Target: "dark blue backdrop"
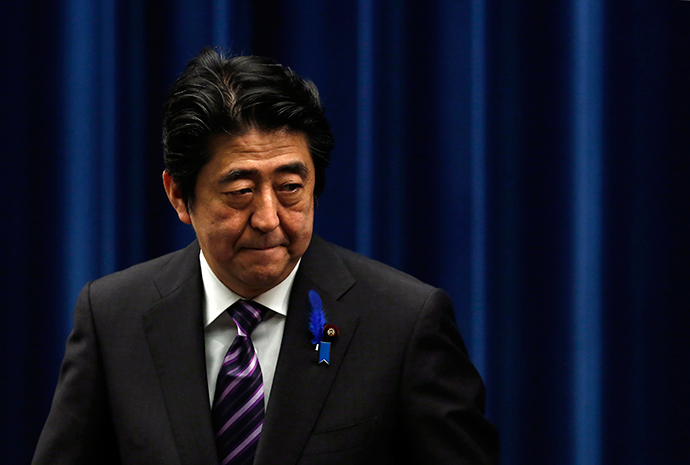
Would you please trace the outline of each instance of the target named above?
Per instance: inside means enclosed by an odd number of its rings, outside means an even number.
[[[206,44],[271,56],[317,82],[337,139],[326,190],[317,212],[316,229],[328,239],[396,266],[450,292],[455,301],[459,326],[488,387],[488,414],[502,432],[503,464],[611,464],[690,463],[690,317],[690,178],[687,167],[690,143],[690,2],[626,0],[490,0],[375,1],[179,0],[28,0],[4,5],[0,17],[2,48],[0,135],[3,174],[2,283],[0,452],[3,463],[27,463],[48,411],[77,293],[86,281],[187,244],[193,233],[178,221],[163,192],[159,126],[164,93],[188,60]]]

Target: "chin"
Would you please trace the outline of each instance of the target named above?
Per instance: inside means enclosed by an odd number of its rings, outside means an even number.
[[[281,282],[283,278],[278,270],[258,270],[248,273],[243,281],[249,286],[258,289],[268,290]]]

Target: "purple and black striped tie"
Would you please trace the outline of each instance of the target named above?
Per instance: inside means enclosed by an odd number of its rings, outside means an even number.
[[[241,300],[231,306],[228,311],[237,325],[238,333],[224,358],[217,381],[212,413],[218,456],[221,465],[252,465],[263,423],[264,415],[264,399],[263,380],[257,356],[251,341],[250,336],[267,311],[265,307],[253,302]]]

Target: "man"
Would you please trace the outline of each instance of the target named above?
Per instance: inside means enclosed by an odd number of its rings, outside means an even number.
[[[198,239],[185,249],[87,284],[79,298],[53,405],[35,454],[34,464],[302,464],[485,464],[498,462],[498,432],[483,416],[484,388],[455,327],[448,295],[389,267],[327,243],[312,233],[315,200],[324,188],[324,175],[333,141],[315,86],[274,62],[257,57],[226,58],[207,48],[188,67],[172,88],[166,103],[163,133],[166,167],[163,177],[165,190],[181,221],[193,226]]]

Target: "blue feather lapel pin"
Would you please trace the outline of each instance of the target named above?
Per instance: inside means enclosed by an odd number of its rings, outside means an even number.
[[[330,364],[330,348],[331,342],[337,336],[338,330],[336,326],[327,324],[327,322],[321,299],[317,292],[309,290],[309,299],[311,310],[309,328],[312,335],[312,342],[319,353],[319,359],[318,363]]]

